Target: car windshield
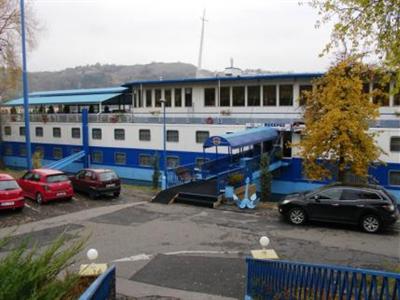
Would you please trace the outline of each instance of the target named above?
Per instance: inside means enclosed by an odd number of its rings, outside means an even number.
[[[118,179],[118,177],[115,172],[111,171],[107,171],[109,172],[104,172],[99,174],[99,177],[100,181],[108,181],[116,179]]]
[[[51,175],[47,176],[46,181],[48,183],[53,183],[67,181],[69,180],[67,176],[68,175],[62,174],[54,174],[56,175]]]
[[[5,181],[0,181],[0,189],[1,191],[8,190],[12,190],[19,189],[19,186],[15,180],[7,180]]]

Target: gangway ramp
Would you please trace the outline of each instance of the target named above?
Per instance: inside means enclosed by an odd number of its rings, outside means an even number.
[[[73,162],[78,160],[82,158],[86,155],[85,151],[82,150],[69,156],[51,163],[43,167],[43,168],[50,169],[62,169],[64,168]]]
[[[165,190],[159,192],[151,201],[157,203],[169,204],[174,202],[176,203],[189,204],[198,206],[211,207],[215,207],[218,203],[219,197],[219,193],[217,190],[217,179],[209,179],[207,180],[198,180],[186,183],[181,185],[175,186]]]

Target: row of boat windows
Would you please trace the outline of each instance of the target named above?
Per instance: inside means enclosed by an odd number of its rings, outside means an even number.
[[[293,106],[294,93],[293,90],[294,86],[289,84],[282,85],[246,86],[223,86],[218,89],[214,87],[204,88],[204,106],[208,107],[219,106],[223,107],[236,106],[277,106],[279,101],[279,106]],[[193,103],[193,92],[192,88],[177,88],[173,89],[146,89],[143,94],[144,100],[140,93],[135,94],[135,107],[161,107],[161,99],[165,99],[165,105],[168,107],[192,107]],[[301,96],[304,91],[311,91],[312,85],[301,85],[299,86]],[[300,106],[305,103],[304,97],[300,97]]]
[[[138,165],[142,167],[152,167],[154,163],[155,156],[148,154],[138,154]],[[13,147],[10,145],[5,145],[4,150],[4,155],[9,156],[18,155],[22,157],[26,157],[27,153],[26,145],[20,145],[18,149],[18,154],[13,152]],[[114,164],[119,165],[127,165],[127,153],[120,151],[114,151]],[[53,147],[50,159],[58,160],[63,158],[69,154],[64,153],[64,152],[62,147]],[[91,162],[100,164],[104,162],[103,155],[103,151],[99,150],[91,150]],[[167,166],[170,168],[178,167],[180,164],[180,158],[177,156],[167,156]],[[44,147],[40,146],[36,146],[33,151],[39,153],[44,158]],[[197,157],[195,160],[197,166],[200,166],[207,160],[202,157]],[[78,148],[73,148],[69,156],[82,150]]]
[[[177,143],[180,139],[178,130],[167,130],[166,138],[167,142],[173,142]],[[196,131],[195,134],[196,143],[202,144],[210,135],[209,131]],[[151,141],[151,129],[139,129],[139,141]],[[125,140],[125,129],[115,128],[114,131],[114,140]],[[91,134],[92,132],[92,140],[102,140],[102,128],[93,128]],[[81,128],[77,127],[75,128],[71,128],[71,137],[77,139],[81,138]],[[53,138],[61,138],[62,136],[61,127],[52,127]],[[43,137],[43,127],[35,127],[35,137]],[[11,126],[4,126],[4,134],[9,137],[12,133],[12,129]],[[25,136],[25,127],[20,125],[19,130],[19,136]]]
[[[180,139],[179,130],[167,130],[166,138],[167,142],[179,143]],[[208,139],[210,135],[209,131],[200,130],[195,132],[195,137],[196,143],[202,144]],[[390,152],[400,152],[400,136],[392,136],[390,139]],[[151,129],[139,129],[139,141],[151,141]],[[114,140],[125,140],[125,129],[115,128],[114,131]],[[102,140],[102,128],[93,128],[91,134],[92,132],[92,140]],[[71,128],[71,137],[77,139],[81,138],[81,129],[78,127],[74,128]],[[52,129],[54,138],[61,138],[61,127],[53,127]],[[43,127],[35,127],[35,137],[43,137]],[[12,133],[10,126],[4,126],[4,134],[9,137]],[[19,130],[20,136],[25,136],[25,127],[20,125]]]
[[[204,106],[209,107],[222,106],[220,107],[241,106],[294,106],[294,86],[290,84],[281,84],[279,85],[229,86],[225,86],[218,88],[212,87],[204,88]],[[173,89],[146,89],[143,94],[139,93],[135,94],[135,107],[161,107],[161,99],[165,99],[165,105],[168,107],[174,106],[175,107],[192,107],[193,103],[193,92],[192,88],[177,88]],[[363,90],[366,94],[378,89],[384,92],[384,94],[378,94],[373,97],[373,103],[383,106],[390,106],[390,100],[389,94],[390,88],[389,84],[383,86],[378,83],[364,83]],[[307,84],[305,85],[299,85],[299,105],[303,106],[306,102],[305,92],[312,91],[312,85]],[[400,106],[400,92],[393,96],[393,106]]]

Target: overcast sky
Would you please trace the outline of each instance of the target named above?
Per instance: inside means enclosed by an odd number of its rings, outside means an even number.
[[[97,63],[108,64],[144,64],[152,62],[183,62],[197,64],[201,26],[200,17],[205,7],[207,21],[205,29],[205,36],[203,56],[203,67],[210,70],[221,70],[229,65],[229,59],[233,56],[235,66],[242,68],[289,71],[324,71],[329,64],[329,57],[319,58],[318,55],[329,38],[330,28],[324,27],[316,30],[314,26],[317,19],[317,12],[307,5],[299,6],[298,1],[283,0],[124,0],[32,0],[37,17],[43,28],[38,37],[38,46],[29,53],[29,71],[59,70],[64,68]]]

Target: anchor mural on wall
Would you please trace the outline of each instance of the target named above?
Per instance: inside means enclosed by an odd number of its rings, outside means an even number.
[[[253,209],[256,207],[259,202],[260,199],[258,198],[256,193],[252,194],[249,198],[249,189],[250,181],[249,177],[247,177],[245,182],[246,182],[245,194],[243,199],[241,201],[240,199],[234,192],[233,197],[233,199],[235,203],[238,207],[242,209],[246,208]]]

